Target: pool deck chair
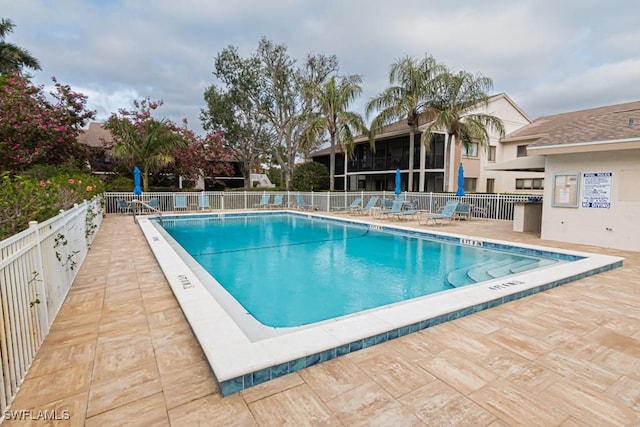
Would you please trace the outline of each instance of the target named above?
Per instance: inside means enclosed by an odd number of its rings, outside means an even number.
[[[270,194],[266,193],[263,193],[262,197],[259,203],[253,205],[254,208],[265,208],[269,207],[270,199]]]
[[[419,211],[415,209],[410,209],[404,210],[402,209],[405,204],[405,200],[395,200],[392,205],[391,209],[380,212],[384,215],[396,216],[398,219],[412,215],[416,215]]]
[[[352,201],[351,205],[340,207],[334,207],[333,210],[340,211],[350,211],[355,209],[359,209],[361,207],[362,199],[363,198],[359,197]]]
[[[209,196],[205,195],[200,195],[198,199],[198,209],[201,210],[211,210],[210,205]]]
[[[444,207],[441,213],[430,214],[426,214],[421,218],[419,220],[419,224],[428,225],[431,221],[434,225],[438,224],[438,220],[448,220],[450,224],[454,217],[456,209],[459,203],[458,201],[448,201]],[[442,222],[439,224],[442,225]]]
[[[159,199],[155,198],[151,198],[147,203],[147,206],[142,205],[145,211],[154,212],[158,212],[159,210]]]
[[[117,210],[119,213],[126,212],[130,212],[131,210],[131,205],[127,202],[126,201],[121,199],[117,199],[116,202],[117,206]]]
[[[177,210],[187,210],[187,197],[184,195],[177,195],[175,196],[174,209]]]
[[[351,212],[359,214],[365,214],[373,212],[373,210],[376,206],[379,198],[378,196],[372,196],[368,201],[366,205],[362,208],[354,209]]]
[[[281,208],[283,205],[283,195],[281,194],[279,194],[274,196],[274,202],[268,205],[270,208]]]
[[[316,210],[319,208],[315,205],[307,204],[305,204],[303,196],[297,193],[296,198],[296,202],[298,209],[307,210]]]

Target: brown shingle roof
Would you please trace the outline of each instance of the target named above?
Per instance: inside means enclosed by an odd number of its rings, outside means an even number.
[[[105,142],[109,144],[114,141],[110,132],[104,128],[102,123],[93,122],[89,124],[89,128],[81,133],[78,137],[78,141],[79,143],[93,147],[101,148],[105,146]]]
[[[506,136],[503,141],[535,140],[530,146],[558,145],[581,142],[607,141],[621,139],[640,138],[640,101],[620,104],[541,117],[537,119],[532,123]],[[633,120],[631,126],[629,120]]]

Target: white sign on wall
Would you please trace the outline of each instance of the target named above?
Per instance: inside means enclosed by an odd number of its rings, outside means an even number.
[[[592,173],[583,173],[582,178],[582,201],[581,206],[584,208],[604,208],[609,209],[611,206],[611,196],[613,176],[612,172],[596,172]]]

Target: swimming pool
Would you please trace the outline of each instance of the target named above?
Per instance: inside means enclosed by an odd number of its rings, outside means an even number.
[[[332,221],[326,219],[281,213],[272,215],[254,214],[163,220],[163,228],[212,276],[260,323],[273,327],[294,327],[347,315],[365,310],[563,262],[574,261],[576,257],[559,257],[555,254],[533,256],[451,242],[415,235],[371,229],[368,225]]]
[[[565,263],[411,299],[308,325],[294,327],[276,328],[260,325],[151,217],[139,218],[139,224],[168,282],[205,354],[219,384],[222,395],[227,395],[318,363],[426,328],[591,275],[621,266],[622,258],[492,240],[434,232],[416,228],[350,219],[346,223],[362,225],[374,230],[443,240],[466,246],[479,246],[504,250],[526,255],[555,254],[559,257],[574,257],[576,261]],[[289,212],[300,218],[323,218],[322,214]],[[199,220],[202,216],[183,214],[174,218]],[[236,213],[225,213],[221,215],[233,217]],[[268,212],[263,215],[277,215],[277,212]],[[330,221],[342,221],[327,216]],[[165,222],[172,219],[165,216]]]

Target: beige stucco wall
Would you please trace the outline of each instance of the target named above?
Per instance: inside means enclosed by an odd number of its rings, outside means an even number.
[[[603,152],[595,152],[557,155],[547,155],[545,171],[545,186],[541,238],[627,250],[640,251],[640,149]],[[581,207],[583,189],[582,174],[591,172],[612,172],[611,207],[607,209]],[[554,177],[558,173],[579,173],[578,196],[578,208],[552,207]]]
[[[495,180],[495,192],[500,193],[508,192],[515,193],[515,182],[516,178],[527,178],[542,175],[533,173],[519,173],[500,171],[488,171],[484,169],[487,166],[516,159],[517,157],[517,151],[516,144],[500,143],[498,135],[491,133],[491,145],[496,146],[496,162],[489,162],[487,154],[484,149],[481,157],[478,191],[481,192],[486,191],[486,180],[489,178]],[[527,117],[523,116],[507,99],[499,97],[489,104],[487,111],[496,116],[502,119],[505,129],[505,134],[507,135],[517,130],[530,123]],[[523,191],[528,194],[533,193],[533,190]]]

